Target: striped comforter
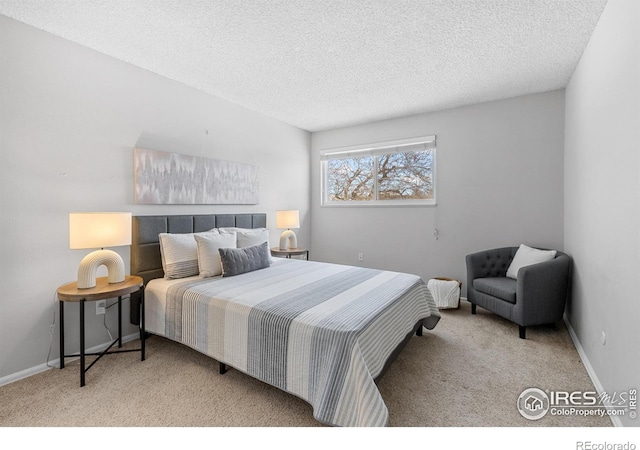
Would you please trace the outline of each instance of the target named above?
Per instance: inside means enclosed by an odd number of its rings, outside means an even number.
[[[268,268],[228,278],[192,279],[171,284],[166,290],[165,303],[159,311],[149,311],[153,303],[146,303],[150,315],[164,314],[164,330],[156,330],[168,338],[180,342],[252,376],[303,399],[313,405],[314,417],[322,423],[339,426],[386,426],[388,419],[388,411],[374,381],[392,352],[420,319],[426,319],[424,325],[431,330],[438,322],[440,315],[425,283],[415,275],[307,261],[279,259]]]

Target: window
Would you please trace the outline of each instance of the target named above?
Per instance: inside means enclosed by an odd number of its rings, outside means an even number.
[[[435,205],[435,135],[414,139],[339,149],[326,150],[321,153],[322,181],[322,204],[326,206],[381,205]]]

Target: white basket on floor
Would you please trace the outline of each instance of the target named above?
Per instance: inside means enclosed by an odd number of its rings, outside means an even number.
[[[461,284],[458,280],[442,277],[431,279],[427,282],[427,286],[438,308],[442,309],[459,308],[460,297],[461,293]]]

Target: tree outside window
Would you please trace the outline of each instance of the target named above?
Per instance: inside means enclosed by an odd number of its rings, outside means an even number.
[[[374,194],[374,158],[371,156],[331,160],[327,161],[328,198],[332,201],[370,201],[375,199]]]
[[[376,204],[435,204],[435,136],[432,141],[400,145],[391,147],[383,146],[376,148],[363,150],[335,151],[323,155],[323,205]]]

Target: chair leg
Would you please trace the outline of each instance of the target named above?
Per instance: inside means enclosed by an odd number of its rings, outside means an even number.
[[[522,339],[526,339],[526,327],[524,326],[519,326],[519,337]]]
[[[476,313],[476,307],[477,305],[472,303],[471,306],[471,313],[475,315]]]

